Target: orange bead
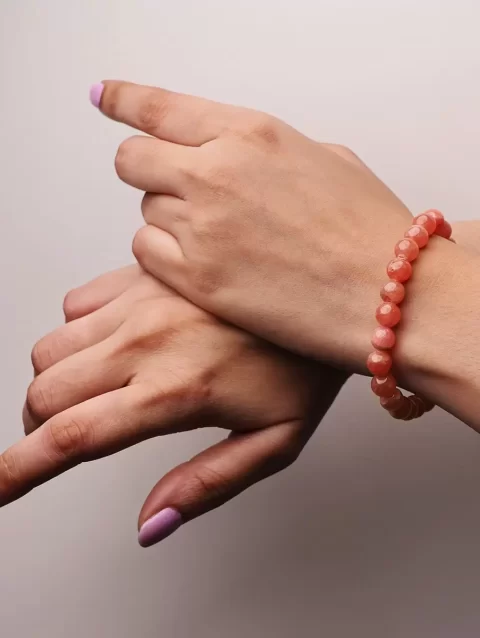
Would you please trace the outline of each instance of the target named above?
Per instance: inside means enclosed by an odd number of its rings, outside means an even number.
[[[420,249],[417,244],[414,240],[405,238],[398,242],[395,247],[395,255],[399,258],[405,259],[410,262],[414,261],[418,257]]]
[[[374,331],[371,343],[376,349],[381,350],[389,350],[393,348],[395,344],[396,340],[395,334],[392,329],[388,327],[378,326]]]
[[[432,410],[435,406],[435,404],[429,400],[423,397],[421,397],[425,407],[425,412],[428,412]]]
[[[391,368],[392,364],[392,359],[391,355],[387,352],[377,351],[373,351],[369,356],[367,360],[367,367],[370,372],[374,375],[383,376],[387,375]]]
[[[414,218],[414,224],[424,227],[430,237],[435,231],[437,226],[437,221],[430,216],[426,214],[421,214]]]
[[[443,222],[443,223],[438,226],[437,225],[436,233],[437,235],[442,237],[449,240],[452,234],[452,228],[450,224],[446,221]]]
[[[391,302],[386,302],[377,307],[376,314],[376,318],[379,324],[383,326],[392,327],[398,324],[401,318],[401,312],[399,307],[395,304]]]
[[[404,402],[404,397],[401,391],[397,388],[393,396],[389,397],[380,397],[380,403],[383,408],[389,411],[399,410],[398,409],[403,406]]]
[[[407,281],[411,277],[412,273],[412,268],[411,264],[407,260],[396,258],[389,263],[387,267],[387,273],[390,278],[401,283]]]
[[[409,238],[416,242],[420,249],[427,245],[429,239],[429,235],[426,229],[422,226],[416,225],[412,225],[406,232],[404,237]]]
[[[404,299],[405,295],[405,288],[402,283],[392,280],[385,284],[381,290],[380,295],[382,299],[387,302],[392,302],[397,304],[401,303]]]
[[[416,417],[418,412],[418,408],[416,404],[412,401],[412,397],[406,397],[407,403],[409,407],[409,409],[407,413],[403,418],[403,420],[408,421],[412,420]]]
[[[389,374],[383,377],[373,377],[371,384],[372,390],[377,396],[382,397],[392,397],[394,394],[397,386],[395,378]]]
[[[410,402],[408,400],[406,396],[402,396],[402,402],[398,408],[390,411],[389,410],[390,414],[393,418],[403,420],[408,414],[411,408]]]
[[[423,213],[429,216],[433,219],[435,220],[437,228],[441,224],[445,221],[444,216],[441,212],[435,209],[430,209]]]
[[[410,401],[415,407],[415,411],[413,415],[413,418],[418,418],[422,416],[425,412],[425,406],[422,399],[415,395],[413,395],[409,397]]]

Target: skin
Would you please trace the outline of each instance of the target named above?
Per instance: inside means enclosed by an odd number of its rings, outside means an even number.
[[[386,280],[385,267],[392,257],[392,248],[412,222],[411,212],[349,149],[317,143],[277,119],[264,114],[159,89],[115,81],[105,81],[99,107],[106,116],[151,135],[132,137],[120,145],[115,166],[122,181],[147,192],[141,208],[147,225],[137,233],[133,244],[134,254],[143,268],[201,307],[249,331],[293,351],[364,374],[380,286]],[[479,255],[436,236],[415,265],[415,276],[409,283],[395,356],[395,373],[401,386],[424,395],[476,428],[480,428],[477,329],[477,319],[480,309],[480,286],[472,286],[480,269]]]
[[[178,509],[186,521],[217,506],[255,482],[289,465],[298,455],[345,381],[346,374],[288,353],[224,322],[187,301],[184,297],[291,350],[363,372],[372,308],[378,297],[377,274],[389,258],[392,242],[400,237],[411,216],[406,208],[348,149],[315,143],[269,116],[145,87],[108,82],[101,106],[107,115],[159,138],[135,138],[122,145],[115,164],[122,179],[149,192],[142,207],[148,225],[136,236],[134,248],[141,265],[179,290],[182,296],[136,267],[109,274],[68,295],[65,301],[67,324],[39,342],[32,354],[36,377],[27,394],[24,422],[28,437],[0,455],[0,504],[5,504],[77,464],[110,454],[153,436],[211,425],[230,430],[233,435],[166,475],[153,490],[140,513],[139,525],[167,506]],[[478,428],[478,401],[476,335],[479,300],[471,282],[475,280],[479,257],[472,247],[473,228],[463,249],[436,238],[417,267],[405,311],[397,352],[398,378]]]
[[[343,385],[347,375],[292,354],[221,321],[190,303],[135,265],[105,275],[66,295],[64,307],[67,323],[39,341],[31,354],[36,376],[28,390],[23,422],[28,436],[0,455],[0,503],[4,505],[77,464],[105,456],[149,438],[200,427],[218,427],[230,431],[230,436],[167,474],[153,489],[140,512],[139,526],[165,507],[174,507],[187,521],[227,501],[252,484],[289,466],[297,457]]]
[[[139,517],[139,526],[166,507],[176,507],[186,522],[218,506],[260,480],[290,465],[297,457],[343,385],[347,375],[332,368],[303,360],[223,323],[182,298],[134,265],[102,276],[67,294],[63,305],[67,323],[39,341],[31,352],[36,376],[28,391],[23,423],[28,436],[0,455],[0,504],[6,504],[79,463],[108,455],[149,437],[205,425],[224,427],[233,434],[170,472],[159,481],[146,500]],[[480,222],[456,224],[454,234],[474,258],[480,245]],[[91,385],[79,388],[93,398],[78,393],[79,378]]]

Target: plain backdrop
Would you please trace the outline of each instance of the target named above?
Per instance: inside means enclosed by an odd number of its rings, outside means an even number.
[[[110,77],[150,83],[273,112],[317,139],[349,144],[416,212],[435,205],[454,219],[475,218],[479,201],[478,152],[480,145],[480,8],[477,0],[174,0],[0,0],[0,109],[1,367],[2,417],[0,443],[2,450],[22,436],[20,410],[31,373],[29,356],[33,342],[62,322],[61,302],[66,291],[105,271],[131,262],[130,241],[141,221],[139,194],[119,182],[112,167],[116,147],[130,131],[101,117],[88,103],[89,84]],[[150,441],[106,460],[83,465],[0,511],[0,636],[7,638],[310,638],[473,638],[480,634],[480,506],[480,438],[468,428],[438,410],[418,422],[403,424],[386,419],[369,393],[367,379],[352,380],[297,463],[288,471],[255,487],[222,508],[186,526],[158,547],[143,551],[136,544],[136,518],[144,497],[162,474],[221,436],[212,430]]]

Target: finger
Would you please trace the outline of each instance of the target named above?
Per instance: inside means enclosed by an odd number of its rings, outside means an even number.
[[[29,413],[27,403],[25,402],[22,409],[22,420],[24,428],[24,433],[27,435],[31,434],[35,430],[37,429],[38,425]]]
[[[120,179],[129,185],[144,191],[149,191],[169,194],[175,196],[183,197],[185,193],[185,170],[188,165],[190,149],[150,137],[140,136],[135,136],[124,141],[119,148],[115,160],[115,168]]]
[[[327,150],[332,152],[336,155],[363,172],[374,176],[372,171],[352,150],[347,147],[338,144],[322,143],[321,146]]]
[[[151,427],[151,414],[144,407],[145,401],[143,389],[139,386],[130,386],[113,392],[101,395],[74,407],[56,416],[0,455],[0,507],[17,499],[34,488],[80,463],[111,454],[156,434]]]
[[[138,264],[133,264],[104,274],[77,288],[69,292],[66,296],[64,302],[64,313],[67,322],[80,318],[97,310],[121,295],[143,273]]]
[[[306,429],[302,423],[291,422],[244,434],[236,434],[206,450],[189,461],[175,468],[160,480],[149,495],[141,511],[139,518],[139,543],[145,547],[155,544],[176,530],[181,524],[205,513],[225,503],[255,483],[289,466],[296,459],[315,428]]]
[[[186,261],[182,250],[176,238],[171,234],[163,230],[151,225],[146,225],[137,232],[134,238],[132,249],[136,259],[143,269],[166,284],[181,292],[180,288],[182,279],[182,273],[186,265]]]
[[[120,297],[105,306],[80,318],[61,326],[38,341],[32,350],[31,359],[34,370],[37,375],[47,370],[64,359],[103,341],[113,334],[122,323],[127,313],[128,305],[127,301]]]
[[[109,338],[100,343],[75,354],[59,362],[36,377],[30,385],[27,392],[26,405],[28,413],[33,422],[40,425],[55,415],[73,406],[94,397],[120,388],[127,384],[131,375],[131,364],[126,356],[123,361],[113,338]]]
[[[38,485],[47,481],[80,463],[109,455],[152,437],[188,430],[203,425],[192,417],[192,406],[187,402],[179,400],[178,387],[167,388],[149,387],[145,384],[134,384],[93,398],[68,409],[54,416],[28,436],[0,455],[0,507],[17,499]]]
[[[163,140],[187,146],[199,146],[218,137],[227,126],[236,108],[195,97],[173,92],[160,88],[139,85],[126,82],[109,80],[93,86],[91,90],[91,101],[108,117]]]
[[[103,341],[113,334],[126,318],[133,304],[146,299],[168,298],[175,294],[172,290],[153,278],[137,265],[123,272],[117,271],[106,275],[104,281],[100,278],[89,283],[74,303],[78,315],[82,315],[88,307],[90,313],[69,322],[42,338],[33,348],[31,357],[33,366],[36,374],[43,372],[65,358]],[[106,303],[97,310],[96,306]],[[91,295],[88,291],[91,284]],[[111,296],[116,297],[110,301]]]
[[[160,195],[152,193],[146,193],[142,201],[141,209],[145,222],[169,233],[176,238],[180,236],[182,231],[189,222],[191,218],[191,204],[184,200],[166,195]]]

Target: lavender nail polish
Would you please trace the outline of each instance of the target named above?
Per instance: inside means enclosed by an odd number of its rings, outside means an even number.
[[[138,536],[138,542],[143,547],[148,547],[159,542],[167,537],[177,530],[182,525],[183,521],[181,514],[176,509],[170,508],[166,508],[150,518],[141,526]]]
[[[90,91],[90,100],[93,106],[99,108],[104,88],[104,86],[102,83],[98,83],[91,86]]]

